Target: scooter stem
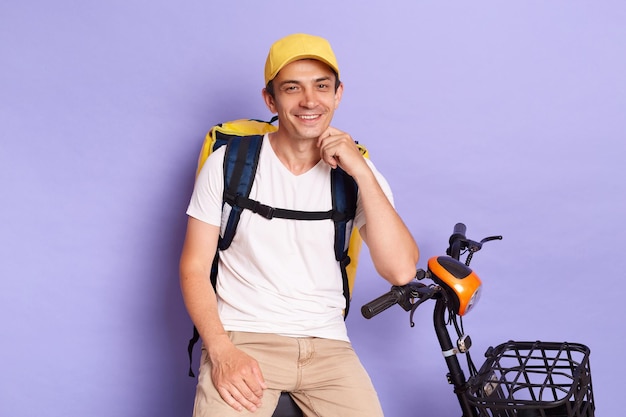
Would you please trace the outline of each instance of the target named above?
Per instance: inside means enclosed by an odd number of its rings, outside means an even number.
[[[461,417],[477,417],[477,413],[474,407],[471,406],[464,394],[467,389],[466,379],[462,368],[455,354],[446,354],[457,348],[452,343],[448,329],[445,322],[446,303],[443,297],[436,300],[433,316],[434,326],[439,343],[445,358],[446,363],[449,370],[449,381],[454,387],[454,391],[457,397],[463,413]]]

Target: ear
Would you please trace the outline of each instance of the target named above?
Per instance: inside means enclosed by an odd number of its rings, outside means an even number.
[[[266,105],[272,114],[276,114],[277,113],[275,101],[274,97],[272,97],[266,89],[267,88],[263,88],[262,93],[263,98]]]
[[[343,88],[344,88],[343,82],[341,82],[337,89],[335,93],[335,109],[337,109],[341,100],[343,92]]]

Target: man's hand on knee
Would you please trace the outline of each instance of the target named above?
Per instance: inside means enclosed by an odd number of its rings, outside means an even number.
[[[236,410],[241,411],[245,408],[251,412],[256,411],[262,404],[263,391],[267,388],[260,368],[256,360],[231,344],[219,349],[219,353],[214,353],[211,358],[212,368],[212,381],[224,401]]]

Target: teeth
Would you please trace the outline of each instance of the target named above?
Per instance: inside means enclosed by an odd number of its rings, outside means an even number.
[[[318,117],[315,115],[302,115],[298,117],[301,117],[299,118],[306,119],[314,119]]]

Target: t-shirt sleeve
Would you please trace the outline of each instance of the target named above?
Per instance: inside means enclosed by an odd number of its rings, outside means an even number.
[[[378,171],[373,163],[368,159],[366,161],[372,170],[376,178],[384,193],[387,197],[391,204],[391,205],[395,207],[394,202],[393,195],[390,187],[387,181],[382,174]],[[354,222],[354,226],[359,230],[365,223],[365,217],[362,206],[361,201],[361,193],[359,189],[357,204],[357,209]]]
[[[192,217],[215,226],[220,226],[221,222],[222,208],[222,199],[224,183],[223,180],[223,161],[225,153],[225,145],[215,151],[208,157],[198,175],[196,180],[190,202],[186,214]]]

